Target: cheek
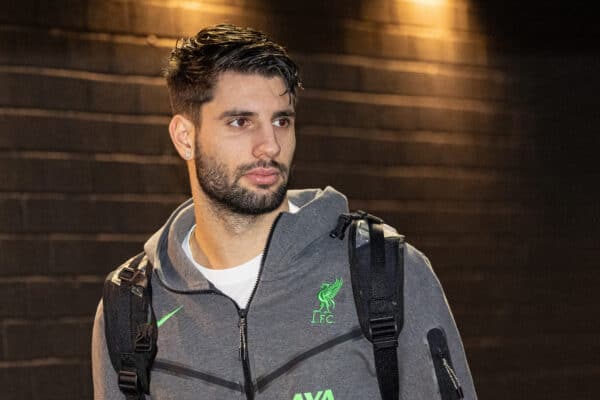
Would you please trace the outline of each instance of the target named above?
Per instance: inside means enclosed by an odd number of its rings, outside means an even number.
[[[227,173],[231,176],[235,175],[238,168],[250,164],[255,161],[251,156],[247,146],[245,146],[239,141],[233,141],[226,143],[220,143],[215,149],[214,155],[218,163],[227,170]]]
[[[294,133],[292,133],[288,139],[288,141],[286,145],[285,152],[287,155],[290,161],[293,157],[295,151],[296,143],[296,137]]]
[[[294,154],[296,150],[296,135],[292,135],[292,137],[290,141],[290,145],[288,151],[289,152],[288,157],[289,162],[287,163],[291,163],[293,158],[294,158]]]

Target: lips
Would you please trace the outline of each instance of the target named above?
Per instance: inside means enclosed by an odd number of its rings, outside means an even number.
[[[270,185],[274,184],[278,180],[280,172],[277,168],[255,168],[243,175],[248,178],[252,182],[258,185]]]

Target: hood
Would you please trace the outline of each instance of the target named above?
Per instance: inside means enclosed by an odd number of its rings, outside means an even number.
[[[329,232],[336,226],[338,217],[341,213],[348,212],[347,198],[330,186],[324,189],[288,190],[288,199],[300,209],[297,213],[282,212],[274,224],[268,248],[263,260],[264,264],[285,267],[286,262],[292,259],[313,241]],[[161,228],[145,243],[144,249],[161,283],[170,290],[180,292],[191,292],[212,289],[211,284],[193,264],[184,253],[182,243],[192,226],[196,223],[193,208],[193,199],[189,199],[176,209]],[[276,270],[269,270],[268,273],[276,273]]]

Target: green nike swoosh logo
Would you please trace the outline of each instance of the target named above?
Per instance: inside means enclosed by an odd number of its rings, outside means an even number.
[[[159,327],[162,325],[169,319],[183,308],[183,306],[179,306],[179,307],[170,312],[157,321],[157,327]]]

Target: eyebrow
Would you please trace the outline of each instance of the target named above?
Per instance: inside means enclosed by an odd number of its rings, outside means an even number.
[[[217,118],[217,119],[221,119],[234,116],[255,116],[258,114],[256,113],[251,111],[247,111],[235,109],[230,109],[232,110],[227,110],[220,114]]]
[[[291,110],[283,110],[281,111],[276,112],[273,114],[273,118],[284,117],[282,116],[289,117],[295,117],[296,115],[295,111]]]
[[[220,114],[216,119],[222,119],[235,116],[237,117],[254,116],[258,115],[256,112],[236,109],[227,110]],[[295,117],[296,114],[295,111],[289,109],[287,110],[283,110],[273,113],[272,118],[276,118],[284,116],[289,117]]]

